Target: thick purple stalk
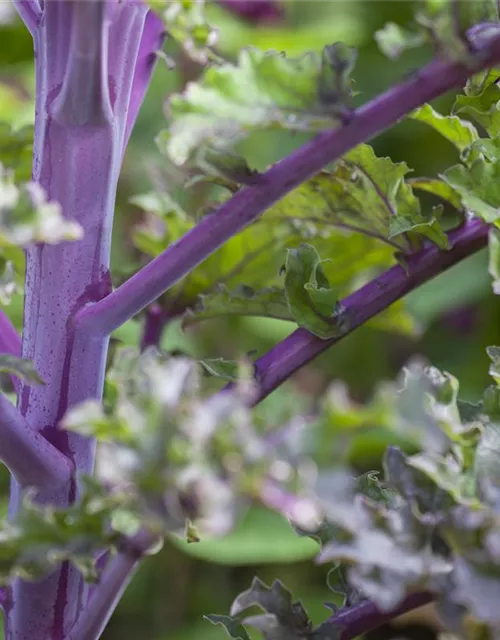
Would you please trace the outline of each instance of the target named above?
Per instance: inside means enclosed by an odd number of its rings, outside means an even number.
[[[324,340],[317,337],[305,329],[298,329],[268,352],[254,363],[258,393],[254,399],[256,404],[278,387],[296,371],[305,365],[370,319],[413,290],[487,245],[488,235],[488,225],[476,219],[455,230],[448,234],[451,249],[442,252],[434,245],[429,245],[417,253],[406,257],[406,269],[397,264],[343,300],[341,304],[345,311],[346,329],[340,336]]]
[[[116,188],[126,142],[151,73],[151,57],[161,44],[160,34],[149,29],[148,9],[144,3],[107,1],[77,2],[47,0],[33,30],[35,50],[37,84],[33,178],[43,186],[51,200],[59,202],[66,217],[78,221],[84,229],[84,238],[80,242],[34,246],[27,250],[26,289],[22,356],[32,361],[47,384],[35,387],[23,383],[18,406],[31,426],[68,457],[79,473],[92,473],[95,445],[91,440],[59,430],[58,424],[67,408],[86,399],[101,397],[108,340],[74,332],[71,320],[78,309],[87,302],[98,300],[110,291],[109,263],[111,234]],[[63,640],[76,621],[87,598],[87,588],[76,568],[66,563],[49,577],[36,584],[16,580],[12,587],[12,604],[6,618],[6,640]],[[78,488],[73,480],[58,490],[41,492],[40,501],[65,506],[78,496]],[[10,512],[14,513],[19,503],[20,486],[12,482]]]
[[[256,219],[273,204],[310,177],[360,143],[366,142],[414,109],[451,89],[462,85],[473,71],[489,67],[500,60],[500,34],[482,37],[478,45],[477,65],[474,70],[459,63],[435,60],[406,81],[392,88],[355,112],[348,124],[321,134],[264,173],[256,184],[242,189],[212,215],[204,217],[201,222],[112,293],[96,303],[90,303],[79,311],[75,319],[78,325],[96,336],[109,334],[160,296],[229,239]]]

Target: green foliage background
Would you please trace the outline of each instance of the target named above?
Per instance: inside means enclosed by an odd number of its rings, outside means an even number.
[[[234,596],[246,588],[255,574],[267,582],[279,577],[301,598],[316,622],[325,616],[324,600],[332,600],[325,583],[326,571],[308,562],[316,547],[312,542],[296,538],[284,520],[259,508],[249,511],[238,530],[226,540],[192,545],[171,541],[159,555],[145,562],[133,581],[103,637],[107,640],[121,639],[181,640],[222,638],[222,631],[201,620],[204,613],[226,613]],[[317,397],[333,379],[344,379],[355,399],[366,399],[379,379],[392,379],[411,354],[419,353],[460,379],[463,399],[476,400],[488,382],[487,345],[500,343],[500,302],[492,293],[485,252],[473,257],[408,297],[408,305],[420,328],[419,337],[409,338],[365,327],[357,331],[305,369],[266,402],[271,420],[274,408],[283,403],[307,406],[308,398]],[[412,16],[412,2],[365,0],[329,1],[299,0],[285,3],[286,16],[282,24],[252,26],[211,5],[212,23],[220,28],[220,52],[234,59],[243,45],[282,50],[294,56],[310,50],[320,52],[324,45],[340,40],[360,49],[355,75],[358,102],[364,102],[428,60],[429,51],[408,52],[399,61],[389,62],[378,51],[372,34],[390,20],[404,24]],[[162,107],[165,97],[199,75],[200,67],[182,57],[175,48],[167,45],[166,50],[179,63],[173,72],[161,60],[126,154],[118,196],[112,264],[117,279],[128,272],[135,255],[130,232],[142,213],[128,202],[133,195],[150,190],[152,178],[166,180],[164,161],[153,141],[166,122]],[[235,357],[245,352],[263,353],[295,328],[293,324],[276,320],[230,318],[203,322],[183,333],[174,321],[164,335],[163,348],[183,350],[199,357]],[[34,85],[31,38],[22,25],[16,20],[0,25],[0,119],[17,127],[32,122]],[[378,138],[374,144],[376,154],[407,162],[417,175],[434,175],[457,160],[453,146],[423,124],[405,122]],[[303,135],[279,132],[251,137],[245,144],[255,166],[264,167],[305,141]],[[361,471],[379,468],[382,451],[388,440],[383,433],[360,437],[352,450],[353,464]],[[141,332],[138,322],[131,322],[114,337],[132,345]],[[22,320],[22,302],[16,298],[7,311],[19,328]],[[1,472],[2,505],[6,509],[7,473]],[[204,197],[201,189],[189,201],[177,194],[186,208],[196,206],[195,199]],[[437,106],[446,109],[450,104],[445,96]]]

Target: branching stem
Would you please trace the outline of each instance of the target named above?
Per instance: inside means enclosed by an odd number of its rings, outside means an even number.
[[[144,528],[133,538],[124,542],[119,552],[109,560],[109,563],[104,570],[100,580],[93,593],[87,606],[82,612],[74,628],[68,636],[68,640],[98,640],[129,582],[141,558],[157,541],[157,536],[153,535]]]
[[[69,459],[52,445],[38,432],[32,429],[23,417],[4,395],[0,393],[0,458],[23,487],[34,487],[41,490],[50,490],[69,482],[73,471],[73,466]]]
[[[473,220],[448,234],[451,249],[446,251],[439,250],[436,245],[431,245],[406,258],[406,267],[399,265],[394,266],[343,300],[340,304],[344,310],[345,330],[337,336],[326,340],[320,339],[305,329],[299,328],[255,362],[256,379],[259,390],[254,402],[258,403],[279,386],[296,371],[370,319],[413,290],[479,250],[487,246],[488,226],[479,220]]]
[[[229,239],[255,220],[273,204],[309,178],[359,144],[369,140],[416,108],[453,88],[462,86],[471,74],[481,69],[489,68],[500,60],[500,34],[496,33],[484,36],[478,44],[477,68],[473,69],[461,63],[437,60],[429,64],[411,78],[387,91],[356,111],[348,124],[321,134],[267,171],[255,185],[244,188],[220,207],[216,213],[206,217],[195,227],[113,292],[98,302],[82,307],[74,321],[96,336],[109,334],[154,301]]]
[[[13,3],[20,17],[32,35],[34,36],[38,26],[41,16],[41,9],[38,0],[13,0]]]

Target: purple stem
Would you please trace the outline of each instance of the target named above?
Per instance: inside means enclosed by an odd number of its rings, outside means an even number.
[[[165,312],[159,304],[154,303],[147,309],[144,322],[144,330],[141,341],[141,350],[145,350],[148,346],[154,346],[159,347],[164,328],[169,318]]]
[[[273,0],[219,0],[219,3],[230,11],[251,22],[267,22],[276,21],[282,18],[284,14],[283,9],[280,3]]]
[[[158,541],[158,537],[144,529],[131,539],[124,541],[116,555],[111,558],[106,566],[92,595],[77,624],[65,640],[98,640],[107,624],[142,557]]]
[[[344,299],[341,304],[344,309],[347,328],[341,335],[325,340],[321,339],[304,329],[298,329],[255,362],[256,379],[259,391],[254,403],[259,402],[280,385],[296,371],[360,326],[414,289],[486,246],[488,237],[488,225],[476,219],[449,233],[450,250],[444,251],[440,250],[434,245],[429,245],[417,253],[406,257],[407,268],[396,265]]]
[[[392,88],[355,112],[348,124],[323,133],[278,163],[261,176],[257,184],[242,189],[212,215],[206,217],[195,227],[113,292],[94,304],[89,304],[78,312],[75,319],[76,323],[96,336],[108,335],[155,300],[229,239],[259,217],[265,210],[303,182],[359,144],[369,140],[419,106],[441,95],[451,88],[461,86],[472,72],[489,67],[500,60],[500,35],[485,35],[480,44],[477,66],[474,70],[456,62],[434,61],[410,79]]]
[[[368,601],[364,601],[354,606],[341,608],[329,619],[342,627],[341,640],[350,640],[375,629],[401,615],[430,603],[434,600],[434,596],[428,592],[416,592],[409,595],[393,610],[389,612],[381,612],[374,603]]]

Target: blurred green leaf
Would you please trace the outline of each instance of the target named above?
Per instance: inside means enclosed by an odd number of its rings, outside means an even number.
[[[182,549],[187,555],[206,561],[230,565],[255,565],[269,563],[286,563],[297,562],[312,558],[318,551],[317,543],[311,540],[299,537],[292,528],[285,518],[273,511],[260,507],[255,506],[250,508],[235,529],[222,539],[202,540],[195,545],[189,545],[179,537],[172,538],[173,543]]]
[[[393,59],[398,57],[407,50],[422,46],[426,40],[425,33],[421,32],[408,30],[393,22],[389,22],[381,29],[375,32],[375,39],[380,50],[386,57]]]
[[[36,370],[32,362],[12,355],[0,354],[0,372],[4,372],[11,373],[20,378],[27,381],[32,384],[45,384],[45,383]]]
[[[177,165],[183,165],[206,146],[221,150],[230,148],[238,141],[248,136],[251,132],[263,129],[278,128],[297,130],[317,130],[330,127],[345,110],[344,100],[349,94],[349,80],[345,76],[352,66],[352,55],[347,48],[341,49],[338,44],[324,50],[323,58],[311,53],[299,58],[287,58],[284,54],[273,51],[267,52],[251,49],[241,51],[236,65],[225,64],[208,68],[199,82],[189,84],[184,93],[171,96],[168,103],[170,122],[169,129],[158,135],[159,148]],[[340,61],[341,52],[344,59]]]

